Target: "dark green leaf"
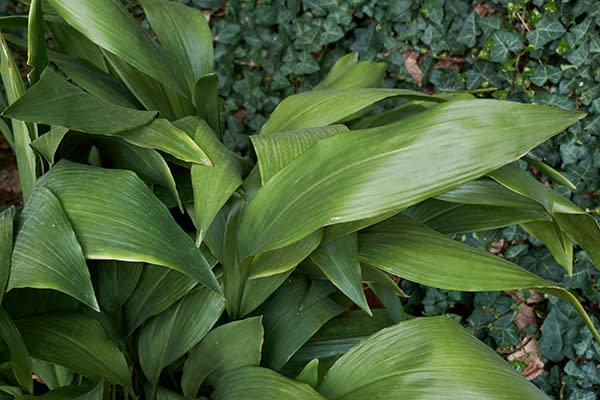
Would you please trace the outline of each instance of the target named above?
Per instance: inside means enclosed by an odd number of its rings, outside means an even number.
[[[363,341],[341,357],[328,372],[318,389],[327,399],[354,399],[379,397],[388,399],[405,398],[442,398],[457,396],[466,399],[547,399],[544,394],[515,371],[491,349],[473,337],[455,322],[443,317],[430,318],[416,318],[382,330]]]
[[[13,368],[13,373],[22,389],[29,393],[33,393],[32,364],[27,348],[20,333],[12,319],[4,309],[0,308],[0,338],[7,344],[10,351]]]
[[[129,369],[123,355],[105,334],[101,325],[93,318],[81,313],[49,313],[16,321],[18,327],[32,356],[47,361],[65,366],[87,377],[104,377],[112,383],[127,387],[131,385],[131,378]]]
[[[141,261],[166,266],[187,274],[216,291],[221,292],[219,286],[206,260],[199,249],[195,247],[194,242],[175,222],[166,208],[132,171],[112,170],[85,166],[62,160],[40,180],[39,184],[51,190],[61,202],[87,258],[94,259],[114,259],[126,261]],[[119,188],[118,192],[113,191],[115,187]],[[100,231],[97,226],[103,227]]]
[[[465,100],[445,103],[394,124],[374,129],[353,131],[321,140],[282,170],[259,190],[246,209],[240,227],[240,237],[245,238],[237,245],[242,257],[285,246],[314,231],[321,226],[364,219],[409,206],[446,190],[467,182],[522,155],[542,140],[551,136],[581,118],[581,114],[552,110],[543,107],[486,100]]]
[[[99,310],[99,306],[95,295],[83,251],[69,220],[58,199],[51,191],[44,187],[37,187],[32,194],[20,218],[21,226],[16,239],[12,259],[12,264],[10,278],[8,284],[8,289],[28,287],[54,289],[74,297],[95,310]]]
[[[200,288],[190,292],[174,305],[146,322],[139,333],[138,350],[140,365],[144,373],[151,383],[156,386],[163,368],[175,361],[198,343],[210,330],[219,318],[224,308],[224,300],[214,292],[206,288]]]
[[[35,122],[50,125],[59,125],[84,132],[102,134],[110,134],[138,127],[147,124],[156,116],[156,112],[141,111],[112,104],[86,93],[82,90],[69,83],[48,68],[42,73],[40,81],[31,87],[23,96],[4,111],[3,115],[29,122]],[[112,118],[105,118],[108,114]]]
[[[13,232],[14,218],[17,210],[13,207],[10,207],[0,213],[0,306],[2,302],[9,278],[11,267],[11,256],[13,249]]]
[[[566,31],[564,27],[556,17],[545,15],[540,21],[535,24],[535,29],[534,29],[526,33],[527,40],[537,49],[539,49],[546,44],[562,36]]]
[[[222,400],[253,400],[257,399],[266,400],[326,400],[308,385],[283,376],[269,369],[256,367],[244,367],[229,372],[223,375],[216,385],[215,390],[215,395]]]
[[[44,15],[42,9],[42,0],[32,0],[30,6],[28,22],[28,57],[27,64],[31,66],[32,70],[28,73],[28,78],[31,85],[35,84],[40,78],[41,73],[47,66],[48,62],[45,37]]]
[[[183,393],[189,398],[195,398],[200,387],[206,378],[211,383],[216,382],[224,373],[239,368],[247,366],[259,366],[263,341],[263,329],[260,316],[232,322],[216,328],[210,332],[192,349],[183,367],[182,385]]]
[[[358,245],[356,233],[352,233],[345,236],[326,242],[316,249],[310,256],[312,261],[321,269],[328,279],[356,304],[368,314],[372,315],[370,310],[363,290],[361,270],[358,254]]]

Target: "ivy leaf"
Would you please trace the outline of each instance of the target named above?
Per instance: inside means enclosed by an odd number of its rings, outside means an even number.
[[[595,31],[590,34],[587,37],[589,44],[589,51],[592,53],[596,53],[600,52],[600,34],[596,31]]]
[[[340,39],[344,36],[344,33],[337,23],[334,19],[328,18],[323,25],[323,32],[319,36],[319,42],[321,46],[334,42]]]
[[[494,41],[494,46],[490,54],[490,60],[502,64],[504,64],[508,58],[510,52],[516,52],[522,50],[524,46],[523,43],[523,38],[519,35],[513,32],[497,31],[493,33],[492,37]]]
[[[526,36],[528,41],[533,44],[536,50],[539,49],[546,44],[561,37],[566,31],[564,27],[556,17],[544,16],[535,26],[534,30],[528,32]]]
[[[472,69],[466,72],[467,84],[467,89],[472,90],[481,88],[485,82],[490,82],[493,84],[497,83],[496,71],[493,64],[488,62],[479,62],[474,65]]]
[[[563,167],[567,165],[576,164],[580,160],[588,156],[588,152],[586,147],[574,143],[564,144],[560,146],[560,152],[563,164]]]
[[[579,67],[585,64],[589,64],[595,59],[590,56],[589,46],[588,42],[585,42],[574,50],[570,51],[566,56],[567,59],[570,63]]]
[[[482,18],[478,21],[479,26],[483,32],[484,36],[488,36],[497,31],[501,30],[502,23],[503,19],[499,16],[495,15],[496,16],[490,16]]]
[[[446,12],[446,18],[452,18],[456,16],[460,16],[465,15],[469,11],[469,7],[468,3],[461,0],[446,0],[444,4],[444,8]]]
[[[310,53],[305,51],[305,52],[300,53],[298,60],[294,66],[294,73],[298,75],[304,75],[313,73],[318,72],[320,68],[318,64],[314,59]]]
[[[427,10],[427,15],[430,20],[438,25],[442,25],[442,20],[444,16],[444,6],[445,0],[425,0],[423,5],[423,9]]]
[[[462,27],[458,34],[457,41],[469,47],[473,47],[476,43],[477,37],[481,32],[477,22],[479,18],[475,11],[472,11],[465,19]]]
[[[583,22],[572,27],[569,32],[574,34],[575,40],[575,44],[578,45],[582,43],[589,31],[593,29],[594,22],[592,18],[588,16]]]
[[[555,84],[559,82],[562,76],[562,72],[560,68],[550,65],[545,64],[535,69],[534,74],[530,78],[531,82],[535,85],[541,87],[548,82],[554,83]]]

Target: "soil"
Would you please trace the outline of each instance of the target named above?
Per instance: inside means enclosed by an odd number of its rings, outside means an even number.
[[[2,134],[0,134],[0,207],[8,207],[12,205],[19,207],[23,207],[21,189],[17,167],[16,158],[9,145]]]

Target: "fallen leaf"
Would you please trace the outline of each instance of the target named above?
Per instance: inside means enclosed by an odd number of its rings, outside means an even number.
[[[487,16],[496,15],[500,15],[502,14],[498,11],[491,5],[486,1],[482,2],[481,2],[474,5],[474,9],[477,14],[482,18]]]
[[[465,63],[466,59],[463,57],[452,56],[448,56],[439,60],[438,61],[435,65],[434,68],[448,69],[454,69],[460,72],[461,71],[460,66],[460,64]]]
[[[541,351],[538,342],[533,338],[526,337],[522,341],[523,345],[520,350],[508,355],[507,358],[509,361],[518,360],[523,362],[529,365],[520,373],[527,379],[531,381],[533,380],[544,372],[544,364],[541,358]]]
[[[418,63],[419,54],[415,51],[409,50],[403,54],[404,61],[407,71],[411,76],[415,84],[421,87],[424,74],[420,69]]]

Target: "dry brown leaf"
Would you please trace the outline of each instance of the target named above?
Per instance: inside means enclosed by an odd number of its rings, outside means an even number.
[[[419,54],[415,51],[409,50],[403,54],[404,61],[406,69],[413,79],[414,83],[421,87],[424,74],[420,69],[418,63]]]
[[[466,59],[462,57],[450,56],[439,60],[435,65],[434,68],[450,69],[454,69],[460,72],[460,66],[459,64],[465,63]]]
[[[541,351],[538,342],[533,338],[527,337],[523,339],[523,345],[521,349],[507,356],[508,361],[519,360],[529,365],[520,373],[531,381],[543,373],[544,364],[541,358]]]
[[[496,15],[500,15],[500,13],[492,6],[486,1],[482,2],[474,5],[474,9],[478,15],[482,18],[487,16]]]

